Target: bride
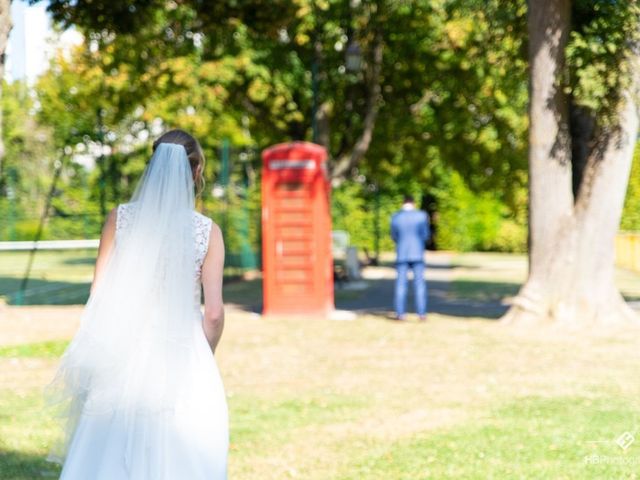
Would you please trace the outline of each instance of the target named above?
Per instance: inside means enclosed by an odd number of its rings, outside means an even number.
[[[153,145],[154,152],[130,203],[121,204],[111,212],[103,228],[90,297],[83,311],[79,330],[62,358],[60,367],[48,391],[60,411],[66,434],[49,458],[64,464],[60,478],[66,480],[214,480],[226,478],[228,441],[228,418],[226,398],[214,354],[222,332],[224,316],[221,288],[224,258],[224,247],[220,228],[209,219],[194,210],[194,179],[201,183],[204,159],[200,145],[192,136],[181,130],[172,130],[159,137]],[[204,315],[200,311],[202,285],[204,293]]]

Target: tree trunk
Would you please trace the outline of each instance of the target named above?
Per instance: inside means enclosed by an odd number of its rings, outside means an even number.
[[[592,112],[583,107],[577,106],[570,102],[570,129],[572,141],[572,150],[573,196],[577,197],[581,182],[584,176],[585,170],[590,153],[593,148],[593,138],[596,126],[596,120]]]
[[[575,207],[575,219],[577,237],[575,250],[570,251],[567,256],[575,265],[558,301],[569,318],[607,324],[626,319],[635,319],[635,315],[625,302],[615,285],[614,242],[619,226],[635,148],[638,129],[636,94],[629,91],[624,93],[624,98],[619,110],[615,128],[599,134],[597,138],[598,144],[588,158]],[[637,86],[637,78],[632,82]]]
[[[12,26],[10,11],[11,4],[11,0],[0,0],[0,100],[2,97],[2,84],[5,72],[5,64],[6,54],[5,56],[9,36]],[[3,175],[3,168],[5,153],[5,148],[3,138],[3,123],[2,108],[0,108],[0,179]]]
[[[540,0],[529,4],[529,51],[531,75],[529,115],[530,119],[529,138],[529,279],[514,301],[514,305],[508,314],[509,320],[517,312],[517,318],[533,320],[543,316],[548,309],[548,298],[550,294],[550,284],[547,280],[553,252],[556,247],[556,239],[565,235],[559,230],[567,228],[572,216],[573,200],[571,193],[572,172],[571,167],[571,144],[568,129],[568,104],[566,96],[558,86],[557,80],[564,66],[564,50],[568,37],[570,25],[570,0]]]
[[[566,96],[556,87],[564,64],[564,49],[570,26],[570,0],[529,2],[529,27],[531,72],[529,168],[530,176],[530,227],[529,277],[502,321],[521,323],[547,321],[569,324],[609,324],[635,317],[614,284],[614,239],[618,229],[628,181],[638,126],[635,98],[631,91],[625,92],[612,128],[601,129],[593,135],[593,146],[585,156],[584,146],[585,131],[574,131],[575,143],[573,150],[581,162],[582,176],[574,203],[572,175],[572,146]],[[633,77],[632,90],[637,87],[637,78]]]

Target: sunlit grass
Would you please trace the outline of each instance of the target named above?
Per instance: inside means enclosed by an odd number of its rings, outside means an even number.
[[[0,358],[59,358],[70,343],[66,340],[58,340],[56,341],[48,341],[35,343],[6,346],[0,346]]]
[[[637,401],[612,397],[593,399],[581,397],[564,397],[556,398],[529,397],[516,399],[505,405],[487,412],[484,416],[465,424],[435,432],[419,434],[411,438],[389,443],[378,442],[370,445],[370,453],[360,456],[339,479],[451,479],[526,478],[579,479],[634,478],[633,473],[640,462],[640,444],[632,442],[626,449],[616,443],[621,436],[633,432],[640,426],[637,422]]]
[[[60,468],[46,460],[49,449],[55,437],[56,428],[54,419],[48,414],[44,407],[43,397],[38,390],[26,395],[18,395],[6,390],[0,390],[0,478],[8,480],[31,480],[44,477],[56,478]]]
[[[228,397],[230,425],[229,478],[242,480],[301,479],[308,480],[537,479],[635,479],[640,465],[640,438],[623,449],[614,441],[626,432],[639,435],[640,387],[636,370],[640,360],[640,336],[636,330],[593,332],[587,329],[567,332],[537,328],[514,329],[475,317],[471,306],[467,316],[451,317],[434,313],[426,324],[411,321],[400,325],[381,316],[362,316],[353,321],[265,318],[235,310],[230,312],[216,357]],[[50,380],[67,340],[31,337],[38,342],[0,346],[0,479],[17,480],[56,477],[58,470],[44,460],[55,434],[54,421],[42,407],[41,388]],[[481,301],[509,292],[522,276],[526,266],[521,257],[474,254],[460,263],[450,288],[462,299]],[[255,281],[229,284],[229,297],[245,304],[260,301]],[[47,323],[36,307],[29,311],[34,325]],[[627,288],[637,287],[638,275],[626,277]],[[63,307],[73,313],[75,319],[80,307]]]

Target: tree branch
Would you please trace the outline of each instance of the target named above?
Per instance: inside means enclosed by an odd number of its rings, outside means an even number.
[[[377,30],[375,34],[373,53],[373,60],[367,88],[367,103],[365,116],[363,130],[350,152],[346,152],[337,158],[331,170],[331,180],[339,182],[344,179],[345,175],[362,160],[369,148],[372,138],[376,120],[378,115],[381,92],[381,74],[383,55],[383,43],[381,31]]]

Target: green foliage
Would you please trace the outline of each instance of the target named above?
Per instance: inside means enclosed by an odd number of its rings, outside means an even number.
[[[33,220],[38,217],[44,205],[44,193],[48,188],[52,146],[51,128],[40,123],[34,113],[34,100],[24,82],[3,83],[3,94],[0,102],[3,124],[3,138],[6,150],[0,173],[0,240],[16,239],[28,239],[28,233],[35,230]]]
[[[635,151],[625,203],[622,215],[621,226],[621,230],[628,231],[640,231],[640,144],[637,144]]]
[[[125,98],[144,105],[143,122],[159,118],[168,126],[182,126],[205,140],[205,151],[214,152],[222,136],[231,137],[234,144],[268,145],[287,139],[310,138],[312,101],[311,72],[314,61],[318,66],[318,98],[328,114],[330,157],[335,158],[350,151],[362,130],[371,100],[367,93],[372,83],[373,53],[379,34],[383,45],[381,96],[373,100],[379,107],[377,125],[370,149],[372,154],[361,170],[380,184],[396,162],[402,162],[401,168],[428,179],[433,162],[452,164],[462,172],[483,171],[468,181],[475,188],[491,186],[510,194],[511,186],[520,182],[516,172],[524,170],[526,117],[525,2],[479,1],[428,2],[423,0],[362,2],[346,0],[271,2],[266,9],[262,0],[243,2],[182,2],[163,8],[160,2],[95,1],[90,3],[56,0],[48,5],[55,18],[67,25],[74,24],[88,34],[97,49],[90,57],[105,73],[107,103],[122,106],[120,84],[129,86]],[[363,55],[363,71],[351,73],[345,69],[345,49],[356,41]],[[146,45],[143,55],[130,55],[142,44]],[[425,163],[424,151],[431,150],[431,159]]]
[[[456,170],[450,170],[440,174],[436,184],[414,184],[415,188],[406,189],[418,199],[433,196],[435,201],[428,207],[434,210],[432,221],[437,249],[465,251],[482,250],[486,251],[519,252],[526,251],[527,234],[526,219],[526,191],[523,187],[519,193],[519,209],[515,212],[492,192],[474,192]],[[392,251],[395,247],[390,237],[390,218],[400,207],[404,190],[380,192],[357,183],[346,183],[332,191],[332,207],[333,229],[348,231],[352,245],[374,252],[377,237],[381,251]]]
[[[88,2],[81,2],[66,0],[49,0],[47,8],[55,20],[68,27],[79,25],[94,31],[117,32],[121,34],[133,34],[148,26],[147,19],[162,10],[175,11],[179,7],[191,7],[198,16],[197,21],[192,21],[191,28],[206,28],[207,24],[216,24],[220,29],[227,22],[233,24],[240,22],[251,25],[258,31],[274,34],[286,19],[295,14],[301,2],[291,2],[282,0],[230,1],[204,0],[193,1],[169,2],[162,0],[142,0],[136,1],[114,0],[95,0]],[[37,3],[41,0],[30,0],[30,4]]]
[[[598,115],[600,124],[604,124],[609,121],[620,99],[621,91],[629,84],[632,66],[629,62],[629,54],[640,38],[639,22],[640,18],[640,7],[636,0],[622,0],[618,1],[602,0],[576,0],[574,4],[572,14],[573,29],[566,50],[568,73],[565,89],[571,96],[575,104],[587,108]]]
[[[381,111],[380,129],[375,130],[381,141],[371,147],[380,158],[380,162],[367,162],[366,168],[377,168],[384,179],[389,173],[394,180],[399,170],[406,170],[430,183],[438,179],[432,175],[440,166],[452,167],[459,171],[473,190],[495,189],[511,205],[510,197],[523,185],[522,172],[526,171],[527,85],[527,65],[525,52],[526,2],[468,1],[410,3],[404,8],[398,8],[393,22],[404,29],[389,34],[388,45],[389,65],[385,70],[384,105]]]
[[[205,213],[211,217],[222,229],[226,249],[225,266],[249,268],[257,268],[260,264],[261,240],[261,192],[259,184],[245,187],[236,184],[232,184],[226,187],[224,197],[216,198],[206,198],[203,203]]]
[[[394,244],[390,236],[390,219],[392,214],[399,209],[402,199],[402,195],[390,195],[368,190],[356,183],[346,183],[332,191],[332,229],[349,232],[351,245],[355,246],[362,250],[366,249],[371,254],[375,253],[377,238],[380,251],[390,251],[394,249]]]
[[[14,230],[12,235],[8,235],[7,238],[11,238],[13,240],[33,240],[36,236],[39,226],[39,219],[35,218],[30,218],[32,219],[18,220],[12,225],[13,230]],[[47,238],[48,236],[46,230],[44,228],[42,238]]]
[[[520,252],[526,251],[526,239],[527,235],[526,224],[513,217],[506,205],[502,202],[491,192],[474,193],[468,186],[462,177],[458,172],[453,171],[446,176],[434,191],[437,201],[437,233],[436,241],[439,249],[466,251],[481,250]]]
[[[508,217],[503,217],[500,222],[496,236],[490,243],[489,250],[501,252],[505,252],[522,253],[527,251],[527,225],[523,222],[518,223],[517,221]]]
[[[129,195],[149,156],[148,136],[168,127],[186,128],[201,140],[208,160],[204,171],[210,187],[220,168],[219,148],[224,137],[234,145],[263,147],[288,139],[311,138],[312,64],[318,65],[318,98],[328,116],[330,161],[350,152],[363,129],[372,100],[379,108],[373,137],[364,161],[348,174],[344,186],[334,192],[334,228],[350,231],[354,243],[373,251],[378,237],[380,249],[389,249],[388,221],[405,190],[445,189],[440,172],[453,168],[461,174],[468,188],[457,201],[473,205],[474,192],[493,191],[496,203],[486,200],[478,222],[490,222],[484,227],[472,227],[474,242],[447,240],[446,245],[511,250],[521,248],[520,219],[510,223],[499,219],[519,215],[525,202],[521,194],[525,182],[526,118],[525,1],[506,2],[491,0],[353,2],[349,0],[270,2],[268,9],[261,0],[246,2],[75,2],[56,0],[48,5],[57,21],[74,25],[86,36],[86,43],[66,55],[55,56],[49,70],[36,85],[39,107],[36,118],[41,125],[55,125],[47,172],[52,158],[68,157],[46,232],[51,238],[97,236],[105,212]],[[203,209],[228,228],[226,239],[233,252],[259,245],[259,192],[251,187],[246,193],[230,191],[225,203],[204,192]],[[383,50],[380,95],[371,100],[373,52],[380,36]],[[345,49],[354,40],[362,50],[363,68],[358,73],[345,70]],[[92,172],[71,163],[68,156],[106,151]],[[360,184],[376,184],[380,192],[355,193]],[[452,207],[443,214],[458,229]],[[260,164],[257,155],[248,162],[255,171]],[[36,217],[42,208],[35,208],[28,218]],[[43,190],[28,197],[43,198]],[[496,204],[500,213],[489,213]]]

